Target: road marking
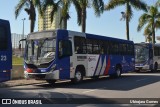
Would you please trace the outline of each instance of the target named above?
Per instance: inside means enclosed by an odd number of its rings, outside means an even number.
[[[90,90],[82,92],[83,93],[87,93],[92,92],[97,90]]]
[[[147,80],[149,78],[146,78],[142,79],[136,80],[136,82]]]

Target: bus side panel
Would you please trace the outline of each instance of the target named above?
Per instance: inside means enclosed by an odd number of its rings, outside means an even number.
[[[112,74],[116,73],[115,70],[116,72],[115,68],[116,70],[116,65],[119,64],[122,66],[122,73],[125,73],[130,71],[134,71],[134,60],[131,60],[135,57],[133,56],[134,57],[127,55],[122,56],[118,55],[110,55],[110,67],[108,75],[109,73],[109,75]]]
[[[114,55],[110,55],[106,58],[108,58],[107,61],[107,66],[109,66],[110,67],[108,72],[109,76],[110,74],[114,74],[115,72],[115,68],[116,64],[120,63],[121,61],[120,60],[120,56],[119,58],[116,54],[116,56]]]
[[[59,72],[59,77],[60,81],[62,79],[69,79],[70,77],[70,57],[58,58],[58,53],[57,54],[56,52],[57,65],[57,69],[58,69],[60,73]],[[56,46],[57,51],[57,53],[59,49],[58,45],[60,44],[58,44],[60,40],[68,40],[69,39],[68,36],[68,31],[64,30],[58,30],[57,33],[57,48]]]
[[[5,81],[10,80],[11,76],[12,62],[12,52],[11,37],[10,26],[9,21],[3,20],[0,19],[0,26],[5,28],[5,36],[7,36],[7,49],[5,50],[0,50],[0,82],[4,82]]]
[[[9,71],[7,70],[8,71],[4,70],[0,70],[0,82],[3,82],[11,79],[11,75],[10,77],[11,73],[9,69]]]
[[[128,71],[126,72],[135,71],[135,61],[134,56],[127,56],[128,58],[127,62],[128,61],[129,62],[129,66],[127,67],[128,69]]]
[[[0,59],[1,57],[0,62],[0,82],[3,82],[11,79],[11,75],[12,63],[12,59],[11,50],[10,52],[8,48],[8,52],[0,52]]]
[[[11,70],[12,68],[12,51],[11,38],[10,25],[8,21],[0,20],[0,26],[4,26],[6,30],[7,40],[8,38],[7,42],[8,40],[7,45],[7,50],[1,51],[0,54],[0,70]]]

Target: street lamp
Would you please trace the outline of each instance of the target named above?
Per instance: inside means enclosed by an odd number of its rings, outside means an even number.
[[[121,11],[122,16],[120,20],[121,22],[123,19],[123,22],[126,18],[126,13],[122,11],[122,13]]]
[[[22,34],[22,39],[24,39],[24,21],[27,19],[24,18],[22,19],[23,23],[23,27]],[[21,49],[22,54],[20,55],[23,55],[23,49],[24,45],[22,41],[22,51]]]

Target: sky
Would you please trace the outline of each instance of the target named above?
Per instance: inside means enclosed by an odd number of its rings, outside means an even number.
[[[119,7],[116,7],[114,10],[106,11],[99,17],[96,17],[92,8],[91,9],[87,9],[87,18],[86,29],[86,33],[96,34],[106,36],[123,39],[126,39],[126,30],[125,21],[120,21],[122,11],[125,11],[125,7],[123,6]],[[15,19],[15,13],[14,15],[15,10],[15,6],[17,5],[20,0],[0,0],[0,19],[10,20],[11,32],[13,33],[22,34],[23,27],[23,23],[22,19],[25,18],[27,19],[24,22],[24,34],[27,35],[30,31],[30,21],[28,16],[26,12],[23,9],[17,19]],[[145,42],[145,39],[143,35],[143,28],[141,32],[137,32],[138,20],[140,16],[145,12],[141,11],[138,11],[133,9],[133,17],[130,23],[130,40],[132,40],[136,43],[143,42]],[[69,12],[71,17],[68,22],[68,30],[76,31],[80,32],[81,30],[81,26],[78,26],[77,23],[77,15],[74,6],[71,6],[70,10]],[[142,0],[144,1],[149,5],[153,5],[157,0]],[[35,27],[35,31],[38,31],[38,12],[37,14],[37,18]],[[156,32],[156,36],[160,36],[160,30]],[[108,0],[104,0],[106,4],[108,1]]]

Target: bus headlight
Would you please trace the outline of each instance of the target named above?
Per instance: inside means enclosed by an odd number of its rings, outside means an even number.
[[[54,64],[51,68],[51,70],[55,70],[56,66],[56,64]]]

